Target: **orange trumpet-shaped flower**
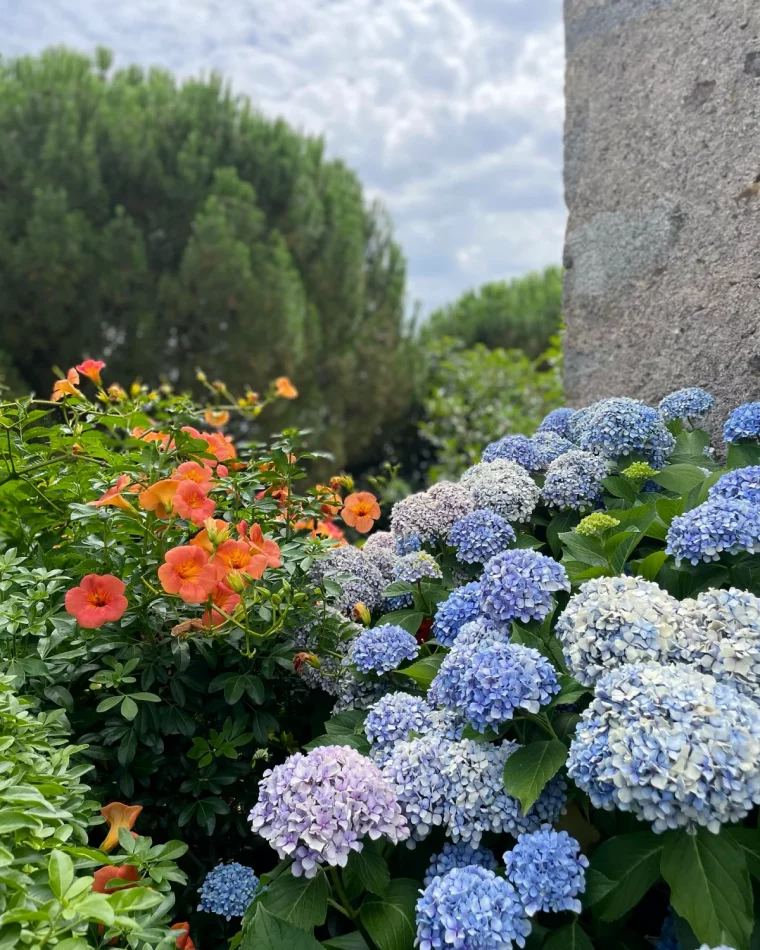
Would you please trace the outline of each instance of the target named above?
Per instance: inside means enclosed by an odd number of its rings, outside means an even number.
[[[218,579],[221,580],[231,572],[250,572],[252,557],[250,545],[246,540],[226,540],[217,549],[214,561]]]
[[[227,585],[220,581],[216,584],[211,596],[213,604],[229,616],[240,601],[240,595],[231,590]],[[205,611],[202,619],[204,627],[217,627],[223,625],[226,621],[225,617],[217,610],[212,608]]]
[[[123,475],[118,478],[117,482],[96,500],[86,503],[90,506],[98,508],[105,506],[113,506],[127,512],[135,512],[134,507],[122,496],[121,492],[127,489],[131,483],[130,475]]]
[[[114,893],[117,890],[125,890],[134,886],[140,879],[140,875],[138,869],[132,865],[123,865],[122,867],[104,866],[95,871],[93,875],[94,879],[92,890],[97,893],[106,894]],[[110,887],[106,886],[112,881],[126,881],[131,883],[126,885]]]
[[[368,491],[350,494],[345,500],[341,515],[344,522],[351,527],[355,528],[358,532],[363,533],[370,531],[374,523],[380,516],[380,508],[374,495]]]
[[[177,950],[197,950],[189,934],[189,924],[186,922],[180,922],[172,925],[170,929],[178,932],[176,938],[176,944]]]
[[[101,386],[101,379],[100,372],[106,365],[104,361],[88,359],[75,367],[77,371],[88,378],[97,385]]]
[[[229,412],[225,410],[214,410],[210,409],[205,411],[204,418],[206,424],[216,427],[222,427],[228,423],[230,418]]]
[[[189,520],[195,525],[200,526],[208,519],[212,517],[216,506],[213,500],[209,498],[201,486],[191,479],[180,482],[174,495],[173,502],[174,509],[180,516]]]
[[[333,489],[328,486],[322,485],[317,485],[315,491],[319,498],[321,509],[324,515],[331,517],[338,514],[343,504],[341,497]]]
[[[174,497],[179,487],[180,483],[171,479],[163,479],[139,493],[139,504],[144,510],[151,511],[160,519],[167,519],[173,507]]]
[[[109,827],[107,836],[101,845],[102,850],[109,852],[115,848],[119,842],[118,834],[120,829],[132,830],[142,810],[142,805],[131,806],[120,802],[113,802],[101,808],[101,814],[105,819]]]
[[[274,385],[277,395],[286,399],[296,399],[298,396],[298,391],[287,376],[283,376],[276,379]]]
[[[189,461],[181,464],[173,471],[171,478],[175,481],[192,481],[196,483],[206,492],[212,487],[214,474],[212,469],[208,465],[203,465],[195,461]]]
[[[59,401],[68,396],[82,397],[81,393],[76,387],[80,382],[80,378],[76,369],[72,368],[67,371],[66,379],[58,380],[54,384],[51,400],[55,402]]]
[[[214,566],[210,564],[208,554],[199,546],[186,545],[173,548],[166,553],[165,562],[158,570],[158,576],[166,593],[178,594],[185,603],[202,603],[207,600],[213,589],[217,579]]]
[[[281,566],[281,554],[278,544],[273,540],[264,538],[260,525],[256,524],[251,527],[249,534],[250,542],[251,562],[247,571],[256,579],[260,578],[268,567],[276,568]]]
[[[189,544],[200,547],[210,556],[214,553],[214,544],[220,544],[228,539],[230,530],[230,525],[225,521],[221,519],[208,519],[214,523],[211,532],[207,521],[203,529],[190,540]]]
[[[80,626],[86,629],[96,629],[109,622],[113,622],[120,619],[127,609],[128,601],[124,595],[125,585],[120,579],[110,574],[103,575],[89,574],[82,578],[79,586],[69,589],[65,596],[65,607],[68,613],[75,617]]]
[[[194,438],[205,441],[208,447],[207,451],[215,457],[215,461],[204,459],[204,463],[214,467],[219,462],[223,462],[236,458],[236,452],[231,439],[220,432],[214,433],[202,433],[194,427],[188,426],[183,426],[181,431],[186,432]]]

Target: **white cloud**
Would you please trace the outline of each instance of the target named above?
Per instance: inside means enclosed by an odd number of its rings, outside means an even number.
[[[409,260],[411,296],[421,298],[426,309],[453,298],[465,288],[560,260],[565,216],[561,187],[561,151],[563,51],[559,0],[172,0],[0,0],[4,29],[0,52],[16,56],[57,42],[89,51],[98,43],[113,48],[118,66],[133,61],[164,66],[183,76],[216,70],[230,79],[236,92],[246,92],[265,113],[282,115],[299,128],[325,135],[329,154],[342,157],[358,171],[370,195],[380,196],[390,209]]]

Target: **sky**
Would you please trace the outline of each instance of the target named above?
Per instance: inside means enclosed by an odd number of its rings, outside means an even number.
[[[344,159],[359,175],[369,197],[381,199],[390,211],[409,263],[409,293],[425,313],[486,281],[506,279],[560,261],[565,222],[562,188],[563,46],[560,0],[0,0],[0,54],[13,57],[58,43],[87,52],[102,44],[113,50],[117,67],[134,62],[168,68],[181,77],[218,70],[267,115],[282,115],[296,127],[325,137],[329,154]]]

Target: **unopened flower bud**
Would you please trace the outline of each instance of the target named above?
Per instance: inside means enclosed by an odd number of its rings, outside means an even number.
[[[306,652],[298,652],[293,659],[293,668],[296,673],[300,673],[305,665],[308,665],[314,668],[319,668],[320,664],[318,659],[314,654]]]
[[[203,522],[209,539],[214,546],[218,546],[229,538],[230,534],[230,527],[226,525],[220,528],[217,524],[217,520],[212,517],[210,517]]]
[[[367,607],[363,602],[357,602],[352,609],[352,616],[355,621],[362,623],[366,626],[369,626],[371,622],[371,617],[370,612]]]
[[[138,378],[131,383],[129,392],[131,397],[134,398],[138,396],[142,390],[142,381]]]
[[[246,589],[246,581],[243,575],[238,571],[230,571],[225,578],[225,583],[236,593],[240,594]]]

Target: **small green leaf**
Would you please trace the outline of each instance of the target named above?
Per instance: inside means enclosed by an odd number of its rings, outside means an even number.
[[[74,879],[74,867],[73,862],[68,854],[60,850],[55,850],[51,852],[48,864],[48,872],[51,890],[57,899],[61,900],[68,890]]]
[[[760,464],[760,445],[753,443],[738,443],[734,442],[729,444],[727,455],[726,467],[731,470]]]
[[[122,701],[120,713],[123,717],[129,721],[134,720],[138,712],[138,706],[129,696],[125,696]]]
[[[146,910],[159,905],[164,899],[164,895],[159,892],[147,887],[137,887],[133,888],[122,888],[107,896],[109,902],[117,914]]]
[[[403,669],[395,670],[394,674],[410,677],[419,686],[424,689],[428,688],[437,674],[444,657],[443,653],[428,656]]]
[[[517,749],[506,761],[503,778],[504,786],[509,793],[521,802],[523,814],[526,814],[538,798],[546,784],[555,776],[566,760],[568,753],[566,746],[557,739],[535,742]]]
[[[123,701],[123,697],[119,695],[117,696],[110,696],[103,699],[96,707],[96,712],[105,712],[116,706]]]
[[[584,536],[574,531],[558,534],[564,547],[569,553],[572,559],[589,566],[600,567],[607,567],[607,560],[602,543],[598,538]]]

